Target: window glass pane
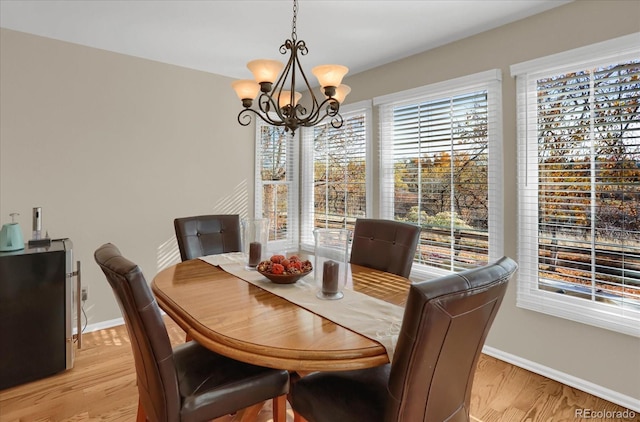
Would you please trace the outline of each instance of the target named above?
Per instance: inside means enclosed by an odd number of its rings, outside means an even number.
[[[258,183],[256,187],[256,214],[270,220],[269,241],[281,241],[287,244],[294,244],[298,241],[296,237],[297,229],[297,198],[296,191],[293,186],[295,175],[295,169],[293,157],[293,139],[281,128],[260,124],[258,124],[258,148],[257,155]]]
[[[489,110],[486,90],[470,92],[455,96],[395,107],[392,112],[393,138],[392,145],[394,179],[393,198],[393,219],[418,223],[423,228],[416,258],[416,262],[443,269],[457,271],[487,263],[489,254],[488,229],[489,224],[488,159],[488,116]]]
[[[366,216],[366,129],[364,113],[357,113],[350,116],[345,116],[343,126],[337,130],[329,124],[320,125],[313,128],[313,228],[345,228],[353,230],[355,219]]]
[[[285,180],[286,173],[287,153],[287,136],[282,128],[267,126],[262,126],[260,140],[260,165],[261,179],[265,181]]]
[[[538,288],[618,306],[640,307],[640,60],[626,62],[540,78],[536,82],[538,133]]]
[[[269,241],[278,240],[287,240],[288,211],[289,205],[288,201],[289,195],[288,188],[288,184],[264,183],[263,188],[262,202],[263,217],[269,218],[270,222],[269,237]]]

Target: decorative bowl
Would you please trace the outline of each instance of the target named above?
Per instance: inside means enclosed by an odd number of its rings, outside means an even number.
[[[276,274],[265,272],[258,270],[258,272],[267,278],[272,282],[276,284],[292,284],[296,282],[296,281],[310,273],[312,270],[303,273],[295,274]]]

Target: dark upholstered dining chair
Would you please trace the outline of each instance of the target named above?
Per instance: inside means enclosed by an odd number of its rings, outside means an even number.
[[[178,218],[174,219],[174,226],[182,261],[203,256],[232,252],[237,252],[241,251],[241,237],[239,216],[232,214],[222,214],[220,215],[206,215]]]
[[[240,362],[215,353],[192,341],[172,347],[157,303],[139,267],[122,256],[117,247],[112,244],[105,244],[95,251],[94,258],[104,273],[113,290],[125,321],[133,352],[139,396],[138,421],[205,421],[229,414],[256,405],[273,398],[274,421],[285,422],[286,394],[288,390],[289,376],[287,371],[264,368]]]
[[[504,257],[496,262],[483,267],[414,284],[410,288],[400,332],[392,363],[369,369],[339,372],[314,372],[292,383],[289,399],[297,421],[322,422],[416,422],[469,421],[469,408],[473,378],[477,362],[487,335],[504,296],[509,280],[518,267],[510,258]]]
[[[420,235],[420,227],[415,225],[391,220],[377,219],[356,219],[351,250],[350,263],[359,265],[399,275],[408,278],[410,273]]]

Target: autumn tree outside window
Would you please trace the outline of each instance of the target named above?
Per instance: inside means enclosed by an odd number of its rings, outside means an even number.
[[[311,248],[314,241],[312,231],[316,228],[343,228],[353,231],[356,218],[364,218],[370,215],[370,196],[367,191],[373,190],[370,181],[370,131],[371,111],[370,100],[341,107],[341,111],[344,121],[340,129],[333,128],[329,122],[310,128],[305,128],[302,133],[303,143],[301,206],[301,234],[303,247]]]
[[[502,168],[501,75],[499,70],[493,70],[374,99],[374,105],[379,107],[381,132],[380,141],[380,217],[418,224],[422,229],[413,269],[435,274],[462,270],[481,266],[501,256],[503,251],[502,214]]]
[[[281,127],[274,127],[258,121],[256,125],[256,156],[255,215],[262,218],[269,218],[270,222],[269,239],[269,250],[284,250],[297,248],[298,242],[298,221],[299,210],[298,187],[298,159],[297,136],[293,137]]]
[[[511,70],[517,81],[518,99],[518,135],[519,255],[518,306],[633,335],[640,336],[640,33],[512,66]]]

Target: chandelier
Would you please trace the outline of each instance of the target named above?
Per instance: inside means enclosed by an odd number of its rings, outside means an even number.
[[[298,2],[294,0],[291,39],[287,39],[280,47],[280,53],[284,55],[289,51],[290,56],[286,65],[276,60],[263,59],[250,61],[247,65],[256,80],[235,80],[232,85],[244,108],[238,115],[239,125],[246,126],[252,122],[251,115],[254,114],[270,125],[283,126],[293,134],[298,127],[310,127],[318,124],[328,117],[333,128],[342,127],[343,119],[339,112],[340,105],[351,90],[347,85],[340,84],[348,71],[347,67],[340,65],[321,65],[313,68],[312,72],[317,78],[324,96],[321,102],[316,96],[300,64],[299,57],[307,54],[308,50],[305,41],[297,39],[296,26]],[[296,89],[301,80],[305,82],[302,88],[311,95],[311,104],[309,108],[300,103],[302,93]],[[252,108],[254,99],[259,95],[257,108]]]

